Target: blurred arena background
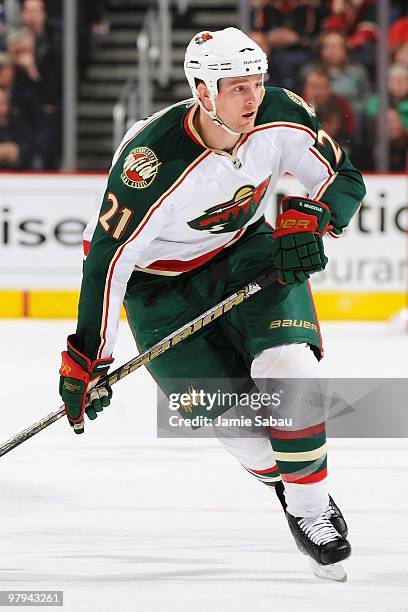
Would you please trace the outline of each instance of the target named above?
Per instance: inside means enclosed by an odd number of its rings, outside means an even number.
[[[353,162],[364,172],[368,193],[347,234],[339,241],[331,240],[327,247],[330,264],[326,272],[312,278],[320,319],[385,321],[394,316],[403,320],[407,302],[408,211],[407,206],[408,80],[408,21],[406,0],[288,0],[92,0],[0,0],[0,251],[0,317],[75,318],[81,271],[81,233],[90,215],[99,206],[112,154],[128,126],[138,119],[190,95],[182,64],[186,44],[197,30],[241,26],[268,52],[270,63],[268,84],[287,87],[315,106],[324,130],[348,151]],[[292,177],[284,177],[270,206],[270,219],[274,219],[281,197],[297,188]]]

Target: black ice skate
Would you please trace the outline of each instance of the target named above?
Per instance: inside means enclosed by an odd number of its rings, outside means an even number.
[[[291,531],[299,550],[309,557],[312,569],[315,575],[321,578],[343,582],[347,581],[347,575],[341,563],[351,555],[351,547],[347,539],[343,537],[336,531],[325,513],[316,518],[309,518],[295,517],[286,511],[286,516]]]
[[[336,504],[331,496],[329,494],[329,504],[328,508],[325,513],[327,517],[330,521],[334,528],[342,537],[347,538],[348,532],[348,528],[345,520],[340,510]],[[285,512],[286,511],[287,506],[284,494],[284,486],[282,481],[276,483],[275,487],[275,491],[278,498]]]
[[[298,548],[304,554],[308,556],[313,573],[319,578],[343,582],[347,581],[347,575],[341,563],[345,559],[351,555],[351,547],[346,538],[348,530],[341,512],[331,497],[329,497],[329,506],[322,516],[317,519],[305,519],[294,517],[288,513],[284,493],[284,486],[282,482],[278,482],[275,487],[277,496],[284,510],[290,528]],[[335,525],[339,526],[337,530]]]

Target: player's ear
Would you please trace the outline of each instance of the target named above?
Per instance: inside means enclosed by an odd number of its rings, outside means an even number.
[[[197,91],[201,100],[210,100],[210,94],[208,89],[204,82],[200,82],[197,86]]]
[[[212,102],[211,102],[209,89],[207,87],[203,81],[196,86],[200,101],[203,106],[209,111],[212,109]]]

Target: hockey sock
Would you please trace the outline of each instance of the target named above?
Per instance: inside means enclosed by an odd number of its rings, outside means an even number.
[[[325,425],[322,423],[305,429],[296,431],[286,431],[272,428],[268,430],[275,459],[279,468],[285,488],[285,498],[288,505],[288,512],[294,516],[311,517],[320,515],[328,507],[327,463]]]

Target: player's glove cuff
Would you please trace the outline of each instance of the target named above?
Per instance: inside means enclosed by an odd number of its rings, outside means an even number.
[[[282,214],[277,215],[274,238],[278,238],[290,234],[309,232],[320,235],[323,235],[333,227],[330,224],[330,210],[326,204],[312,199],[295,196],[285,196],[282,201]]]
[[[62,363],[59,371],[60,375],[60,384],[59,388],[60,394],[65,405],[67,416],[71,425],[82,422],[86,405],[87,394],[96,383],[99,378],[107,372],[113,360],[112,358],[98,359],[92,361],[84,355],[75,347],[76,341],[76,336],[74,334],[68,337],[67,344],[67,350],[62,352]]]

